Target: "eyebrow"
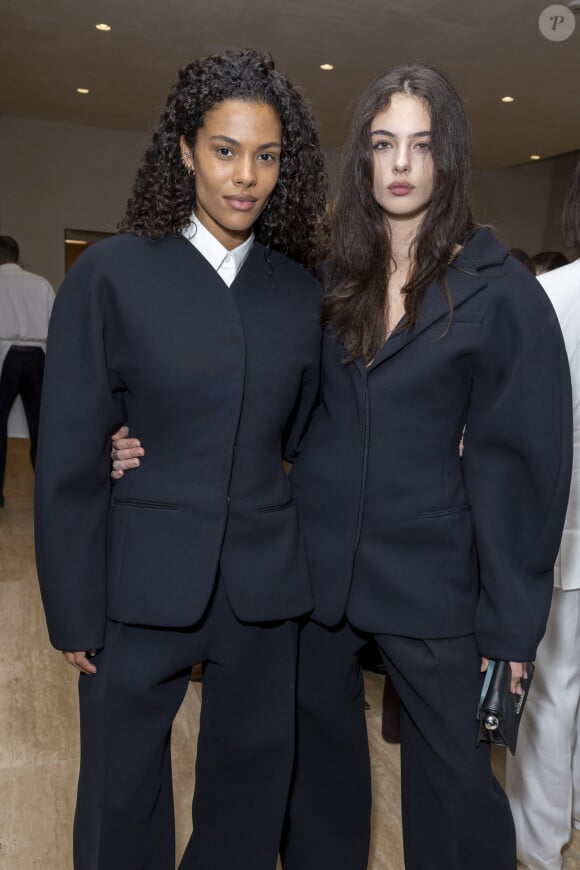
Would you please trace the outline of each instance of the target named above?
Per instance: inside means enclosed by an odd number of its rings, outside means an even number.
[[[235,146],[239,146],[242,144],[240,142],[234,139],[224,135],[219,134],[209,137],[211,141],[219,140]],[[276,141],[272,141],[258,146],[258,150],[260,150],[274,147],[281,148],[281,143]]]
[[[387,130],[379,129],[371,131],[371,135],[382,135],[391,137],[396,138],[396,134]],[[427,130],[425,131],[420,131],[410,134],[408,138],[417,138],[421,137],[430,136],[432,131]]]

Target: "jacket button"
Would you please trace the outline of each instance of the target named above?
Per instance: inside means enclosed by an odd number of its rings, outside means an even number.
[[[231,497],[229,496],[227,496],[226,503],[227,506],[229,507],[231,503]]]

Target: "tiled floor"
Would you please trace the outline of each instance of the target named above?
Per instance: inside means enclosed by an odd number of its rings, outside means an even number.
[[[50,647],[43,619],[34,566],[32,535],[32,475],[26,454],[27,442],[10,440],[6,488],[6,507],[0,511],[0,869],[5,870],[69,870],[72,866],[70,841],[78,758],[76,676],[59,654]],[[380,734],[382,679],[371,673],[367,677],[367,698],[372,706],[367,714],[373,776],[373,837],[369,870],[403,870],[399,801],[399,748],[385,744]],[[175,722],[173,740],[177,836],[178,850],[182,850],[190,831],[190,804],[194,778],[194,764],[201,696],[201,683],[191,683],[183,706]],[[566,870],[580,870],[580,836],[577,832],[566,856]],[[501,776],[502,757],[495,759]]]

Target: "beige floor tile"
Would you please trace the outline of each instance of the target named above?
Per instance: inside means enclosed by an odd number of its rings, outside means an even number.
[[[371,827],[372,834],[369,861],[369,870],[400,870],[402,866],[402,845],[399,780],[400,772],[400,753],[398,745],[388,744],[383,740],[381,733],[381,716],[369,719],[367,713],[367,724],[371,757],[371,768],[373,799]],[[380,686],[382,700],[382,680]]]
[[[568,845],[563,851],[564,861],[564,866],[565,870],[580,870],[580,831],[574,830],[572,839]]]
[[[31,508],[31,498],[28,496],[18,496],[18,497],[7,500],[7,504],[0,512],[0,536],[19,534],[31,534],[33,526]]]
[[[182,854],[192,830],[191,804],[195,782],[195,761],[197,740],[199,731],[199,719],[201,706],[199,684],[190,683],[184,702],[174,722],[172,741],[173,784],[175,807],[176,833],[176,851],[179,858]]]
[[[14,655],[6,651],[0,653],[0,768],[10,768],[34,764],[77,759],[78,750],[77,677],[70,667],[66,665],[61,655],[50,649],[38,650],[31,649],[26,655],[21,653]]]
[[[19,568],[15,565],[7,566],[8,559],[5,560],[4,569],[0,568],[0,600],[1,602],[2,587],[7,584],[18,582],[28,583],[38,587],[38,579],[35,565],[33,559],[29,558],[22,560]],[[0,536],[0,551],[2,550],[3,544]]]
[[[45,765],[32,765],[9,770],[0,770],[0,867],[4,870],[72,870],[72,825],[77,775],[76,763],[63,762]]]
[[[34,483],[33,473],[29,458],[30,443],[28,439],[9,438],[7,448],[7,463],[4,493],[8,504],[14,498],[23,496],[31,499],[33,495]]]
[[[34,550],[31,532],[26,532],[11,534],[7,534],[4,529],[5,522],[2,511],[6,509],[0,509],[0,578],[1,582],[11,581],[14,577],[29,576],[34,564]]]
[[[7,651],[17,658],[26,655],[33,649],[47,649],[50,645],[37,582],[28,582],[24,579],[0,583],[0,652]]]

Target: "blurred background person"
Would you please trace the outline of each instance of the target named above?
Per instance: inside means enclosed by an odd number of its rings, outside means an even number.
[[[30,435],[30,458],[35,467],[40,403],[47,333],[54,299],[54,290],[45,278],[22,269],[19,264],[19,246],[15,239],[9,236],[0,236],[0,474],[0,507],[4,506],[3,487],[6,461],[8,416],[17,397],[21,396]]]
[[[508,251],[512,256],[521,262],[531,273],[535,275],[535,267],[534,263],[532,259],[526,252],[521,249],[517,248],[512,248]]]
[[[506,785],[516,827],[518,859],[530,870],[561,870],[564,861],[561,851],[571,837],[571,825],[580,830],[580,751],[579,728],[580,684],[580,453],[580,445],[580,258],[543,276],[540,280],[553,304],[560,322],[570,362],[574,412],[574,460],[571,489],[561,547],[555,568],[553,597],[546,633],[538,648],[534,683],[522,722],[516,757],[507,756]],[[563,223],[567,242],[580,254],[580,162],[576,169],[564,208]]]
[[[548,272],[562,267],[568,264],[568,260],[564,254],[558,251],[547,251],[537,253],[531,258],[534,265],[536,276],[542,275]]]

